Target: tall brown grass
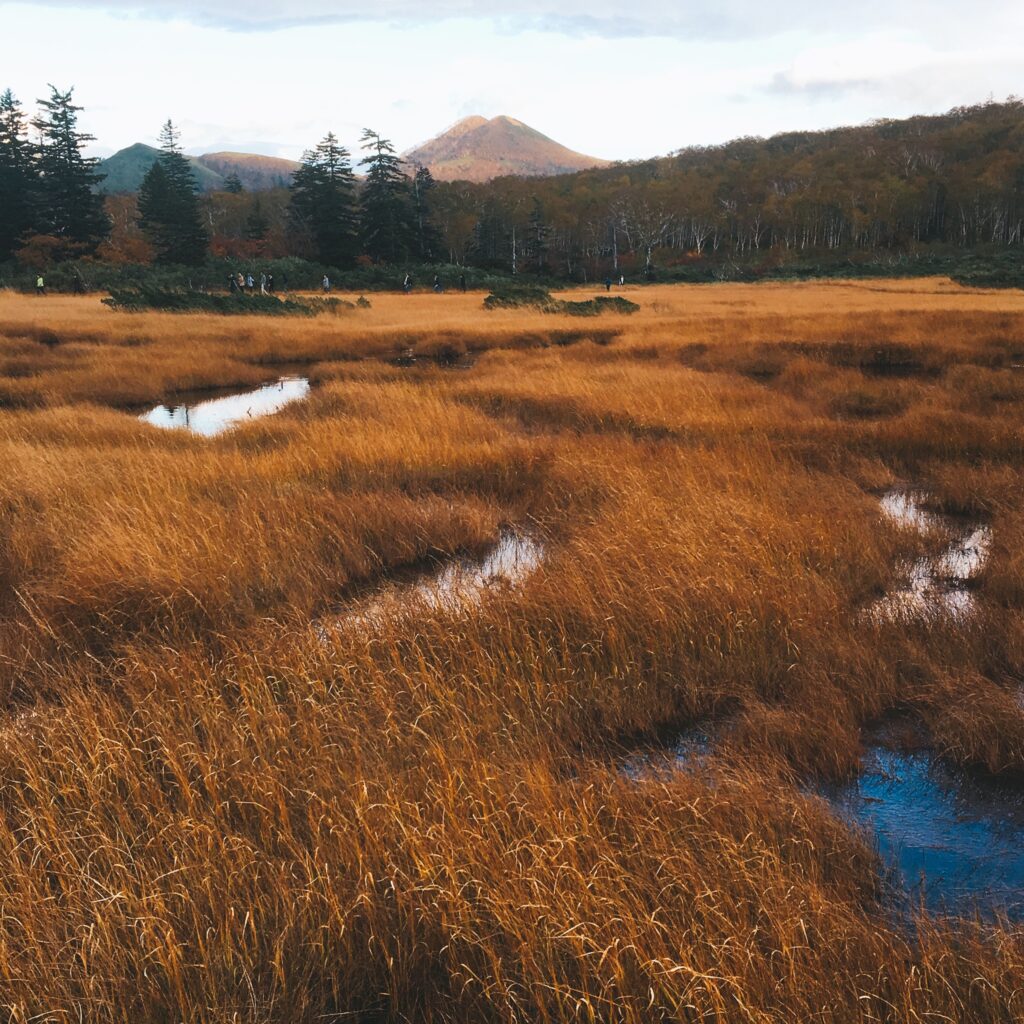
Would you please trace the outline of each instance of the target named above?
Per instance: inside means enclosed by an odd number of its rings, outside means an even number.
[[[920,282],[642,289],[635,318],[587,323],[521,312],[483,313],[479,296],[383,296],[358,316],[292,324],[112,313],[92,300],[0,297],[0,664],[6,708],[0,756],[0,997],[11,1021],[708,1021],[1009,1020],[1021,1015],[1024,944],[1016,927],[918,917],[911,932],[891,915],[875,854],[802,784],[855,771],[864,725],[896,708],[911,713],[942,756],[996,771],[1024,769],[1024,727],[1015,695],[1024,667],[1020,550],[1022,401],[1017,368],[1024,298]],[[958,624],[875,621],[863,609],[898,581],[898,564],[945,542],[886,522],[876,497],[899,481],[925,486],[948,513],[984,519],[993,529],[992,558],[978,582],[979,614]],[[461,613],[426,608],[372,630],[353,618],[326,633],[317,627],[405,566],[486,548],[506,522],[542,535],[549,557],[522,587],[492,590]],[[180,390],[256,384],[300,363],[319,384],[309,401],[211,440],[155,430],[131,414]],[[714,755],[687,769],[665,759],[662,740],[695,721],[716,723]],[[620,767],[639,751],[657,767],[635,778]],[[390,361],[412,348],[412,366]]]

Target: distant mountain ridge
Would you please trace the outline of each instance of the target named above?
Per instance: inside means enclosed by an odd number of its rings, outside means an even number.
[[[461,120],[437,137],[406,152],[402,157],[411,164],[427,167],[438,181],[464,180],[482,182],[506,175],[530,177],[558,175],[593,168],[608,167],[610,161],[578,153],[565,147],[520,121],[502,114],[489,120],[478,114]]]
[[[289,185],[293,174],[300,165],[296,161],[245,153],[219,152],[188,158],[200,189],[205,192],[223,189],[227,178],[235,173],[247,190],[256,191]],[[109,194],[137,192],[146,173],[159,156],[160,150],[138,142],[101,161],[98,170],[107,177],[98,185],[101,192]]]
[[[482,183],[501,176],[543,177],[609,166],[609,161],[581,154],[565,147],[520,121],[504,115],[489,119],[476,115],[465,118],[431,140],[406,152],[403,157],[410,165],[428,167],[436,179],[444,181],[464,180]],[[207,192],[223,189],[227,178],[235,173],[247,190],[255,191],[288,186],[300,164],[295,161],[255,154],[222,151],[188,158],[201,190]],[[99,170],[107,176],[98,188],[108,194],[137,192],[146,173],[159,156],[159,149],[138,142],[99,162]]]
[[[245,188],[255,191],[279,187],[286,187],[291,184],[292,177],[301,165],[297,161],[248,153],[226,152],[204,154],[196,159],[201,165],[225,179],[233,173],[238,176]]]

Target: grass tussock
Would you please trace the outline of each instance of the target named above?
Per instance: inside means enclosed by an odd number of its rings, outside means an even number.
[[[1024,944],[1018,927],[916,916],[912,933],[892,916],[879,859],[806,785],[855,772],[866,725],[898,710],[939,756],[990,774],[1024,771],[1024,720],[1016,697],[1024,672],[1024,526],[1017,357],[1024,298],[921,283],[647,289],[639,311],[614,331],[519,307],[482,312],[472,295],[382,296],[357,318],[286,320],[109,312],[97,300],[0,297],[0,778],[0,902],[0,999],[10,1020],[337,1021],[865,1021],[1014,1019],[1024,976]],[[906,530],[880,516],[878,496],[898,484],[920,486],[953,523],[983,521],[993,530],[990,558],[974,582],[978,613],[959,622],[887,621],[864,612],[901,581],[901,565],[943,551],[950,530]],[[424,605],[373,630],[345,616],[388,581],[414,578],[440,559],[483,555],[506,524],[543,539],[546,561],[519,587],[494,586],[460,612]],[[132,413],[179,392],[256,384],[301,365],[316,384],[309,400],[211,439],[151,428]],[[687,768],[667,757],[665,741],[697,722],[715,733],[710,755]],[[653,767],[638,777],[620,768],[639,755]]]

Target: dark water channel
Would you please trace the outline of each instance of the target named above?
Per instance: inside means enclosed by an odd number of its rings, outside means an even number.
[[[140,416],[143,421],[164,429],[184,429],[203,436],[213,436],[249,420],[273,414],[289,404],[307,397],[310,389],[309,379],[302,377],[283,377],[276,381],[246,392],[192,401],[186,400],[174,405],[159,405]]]

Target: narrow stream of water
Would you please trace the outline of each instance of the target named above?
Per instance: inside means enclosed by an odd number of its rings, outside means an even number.
[[[247,392],[174,405],[159,405],[140,416],[143,421],[164,429],[184,429],[203,436],[213,436],[231,428],[242,422],[276,413],[285,406],[308,396],[310,388],[309,379],[302,377],[283,377],[277,381]]]
[[[503,527],[496,543],[481,559],[458,557],[439,563],[434,571],[415,581],[389,583],[364,602],[355,604],[330,622],[323,622],[318,628],[322,635],[327,635],[331,628],[354,625],[365,628],[372,628],[413,614],[418,610],[427,612],[436,610],[457,613],[478,604],[488,591],[519,587],[542,563],[545,556],[545,546],[531,535]]]
[[[951,517],[931,512],[924,508],[925,495],[907,491],[891,491],[880,500],[881,510],[886,517],[901,525],[914,528],[923,535],[939,531],[953,535],[955,539],[939,555],[923,557],[901,566],[904,581],[900,587],[881,598],[869,611],[873,617],[894,619],[952,617],[965,618],[975,609],[975,598],[969,587],[984,566],[991,543],[991,529],[977,523],[965,527]]]

